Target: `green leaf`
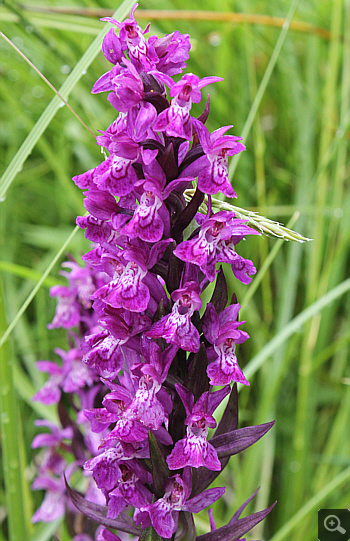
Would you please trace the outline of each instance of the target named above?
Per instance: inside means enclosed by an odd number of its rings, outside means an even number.
[[[139,541],[164,541],[166,540],[162,537],[158,535],[158,534],[152,526],[149,527],[144,529],[139,539]]]
[[[335,490],[350,480],[350,468],[347,468],[333,479],[301,508],[286,524],[285,523],[269,541],[281,541],[289,535],[292,530],[300,524],[301,520],[312,511],[316,510],[327,497]]]

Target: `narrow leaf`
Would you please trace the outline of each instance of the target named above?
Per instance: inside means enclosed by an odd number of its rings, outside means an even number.
[[[209,379],[206,372],[207,364],[207,357],[205,345],[202,343],[199,351],[195,354],[192,362],[189,369],[188,374],[184,382],[184,386],[194,395],[194,399],[195,403],[203,393],[209,390]]]
[[[182,511],[179,516],[179,529],[182,528],[181,532],[177,540],[180,541],[195,541],[196,537],[196,532],[193,515],[192,513]]]
[[[53,534],[58,528],[62,522],[64,517],[61,517],[50,523],[39,523],[36,525],[35,532],[30,538],[29,541],[51,541],[52,537],[53,539],[58,538]]]
[[[259,486],[258,489],[243,503],[235,513],[229,522],[231,525],[238,521],[239,518],[243,511],[250,502],[256,495],[258,492],[260,488]]]
[[[213,437],[218,436],[237,429],[238,425],[238,399],[237,384],[235,383],[232,388],[228,403]],[[220,474],[227,465],[230,457],[228,455],[227,457],[219,458],[221,465],[221,471],[208,471],[208,469],[203,467],[194,470],[193,475],[193,488],[192,495],[195,496],[204,491]]]
[[[262,511],[256,513],[247,517],[237,520],[233,525],[229,524],[211,532],[197,537],[195,541],[238,541],[242,536],[253,528],[267,516],[272,510],[276,503],[276,502],[268,508]]]
[[[216,449],[219,458],[223,458],[237,454],[251,446],[269,431],[276,421],[274,421],[260,425],[247,427],[232,431],[222,435],[213,437],[210,442]]]
[[[213,437],[215,437],[238,429],[238,398],[237,383],[234,383],[230,395],[229,400]]]
[[[123,514],[119,515],[117,520],[108,519],[107,516],[108,508],[88,501],[78,492],[71,488],[65,478],[66,489],[69,497],[77,509],[86,516],[99,524],[135,535],[141,535],[141,530],[134,523],[131,517]]]
[[[204,194],[197,188],[194,193],[193,197],[190,198],[189,203],[185,208],[180,214],[175,223],[171,231],[171,237],[178,243],[180,242],[182,233],[188,226],[191,223],[204,199]]]
[[[350,277],[338,285],[299,314],[291,321],[283,327],[281,331],[260,350],[258,354],[254,356],[245,368],[245,375],[249,380],[270,356],[274,354],[283,343],[292,335],[296,332],[299,331],[303,324],[317,313],[340,297],[345,293],[350,290]]]

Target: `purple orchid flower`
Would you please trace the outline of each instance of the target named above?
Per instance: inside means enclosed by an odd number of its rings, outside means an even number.
[[[82,360],[89,366],[94,368],[99,375],[106,378],[113,379],[119,372],[123,365],[124,360],[124,356],[130,347],[137,350],[139,349],[139,334],[150,327],[151,323],[150,319],[137,313],[123,310],[116,310],[107,306],[104,310],[104,315],[99,318],[99,323],[106,328],[85,337],[85,343],[81,347],[86,352]]]
[[[34,489],[46,488],[46,497],[32,520],[50,521],[66,512],[71,524],[73,541],[120,541],[119,537],[100,526],[97,530],[84,518],[80,531],[75,531],[74,507],[99,524],[142,539],[148,537],[214,540],[221,536],[239,539],[272,509],[239,520],[236,513],[228,525],[217,530],[211,513],[211,532],[197,538],[192,514],[200,511],[221,497],[225,488],[207,489],[232,456],[252,445],[272,427],[273,423],[238,429],[236,384],[230,392],[231,381],[249,385],[237,363],[235,347],[249,338],[238,322],[239,303],[226,307],[228,299],[227,286],[223,270],[219,271],[212,298],[202,318],[199,312],[202,305],[201,294],[216,277],[216,262],[229,262],[235,277],[247,284],[256,270],[252,262],[236,254],[236,246],[247,234],[259,234],[229,211],[211,212],[211,195],[220,191],[227,196],[237,196],[228,181],[227,158],[245,149],[238,136],[226,135],[229,125],[210,133],[204,126],[209,113],[209,99],[199,119],[191,118],[192,104],[201,102],[201,88],[223,79],[185,74],[176,83],[170,76],[183,73],[190,47],[189,36],[174,32],[164,37],[145,38],[148,27],[143,31],[135,20],[135,4],[126,22],[105,19],[119,28],[119,36],[111,29],[103,39],[103,53],[113,67],[94,84],[92,93],[108,91],[108,102],[121,113],[96,139],[105,157],[100,165],[72,179],[84,191],[86,214],[76,220],[94,246],[81,258],[89,264],[83,269],[74,262],[65,264],[68,287],[58,286],[50,291],[58,300],[56,313],[50,328],[61,326],[69,330],[69,351],[55,350],[62,358],[61,365],[48,361],[40,361],[37,368],[50,374],[46,383],[33,398],[47,404],[57,404],[62,428],[43,421],[37,425],[48,427],[52,433],[35,436],[32,448],[42,447]],[[84,497],[58,478],[68,462],[67,475],[82,467]],[[229,402],[213,437],[207,441],[209,428],[217,427],[213,413],[230,391]],[[209,196],[207,216],[199,214],[205,193]],[[194,183],[198,186],[189,204],[185,190]],[[196,219],[199,226],[187,239],[186,230]],[[225,385],[215,392],[211,385]]]
[[[231,243],[236,241],[236,244],[248,234],[260,234],[246,225],[244,220],[239,220],[234,218],[234,213],[227,211],[219,211],[211,216],[208,210],[208,216],[203,219],[198,236],[190,240],[184,241],[174,250],[174,254],[183,261],[192,263],[198,265],[202,271],[210,281],[214,281],[216,274],[216,261],[222,261],[229,262],[233,265],[239,262],[245,261],[246,265],[243,270],[235,272],[236,277],[245,283],[252,280],[246,276],[245,271],[252,273],[256,272],[255,268],[248,265],[249,260],[245,260],[232,251]]]
[[[207,158],[207,162],[204,168],[199,172],[198,179],[198,187],[201,191],[210,195],[216,194],[220,191],[228,197],[237,197],[236,193],[232,187],[228,175],[227,158],[247,149],[243,144],[238,142],[243,138],[234,136],[225,136],[224,133],[233,126],[226,126],[214,131],[210,135],[203,123],[196,119],[192,119],[192,123],[196,130],[204,152]]]
[[[137,508],[139,508],[152,502],[152,493],[148,490],[144,484],[149,481],[147,473],[145,471],[140,479],[137,474],[136,476],[135,469],[140,476],[140,467],[136,468],[134,464],[130,463],[120,465],[121,477],[118,479],[116,487],[108,494],[108,510],[107,517],[115,519],[128,505],[132,505]]]
[[[250,337],[246,332],[238,328],[243,322],[237,322],[240,305],[236,304],[231,305],[218,314],[212,304],[208,303],[203,319],[203,332],[208,341],[213,345],[214,353],[216,360],[208,365],[207,372],[211,385],[225,385],[234,381],[250,386],[239,366],[237,360],[235,353],[236,344],[242,343]]]
[[[245,259],[238,254],[235,249],[236,244],[242,239],[241,235],[233,234],[230,238],[220,240],[217,246],[217,261],[222,262],[230,263],[234,276],[244,284],[249,284],[252,280],[251,276],[256,273],[256,268],[251,260]],[[251,229],[248,234],[258,234],[260,233]]]
[[[189,51],[191,46],[188,34],[181,35],[179,31],[176,31],[161,38],[156,37],[158,36],[150,36],[148,42],[153,46],[158,57],[158,61],[156,63],[156,70],[171,76],[181,73],[186,66],[186,61],[189,57]]]
[[[182,477],[178,474],[168,479],[165,488],[165,492],[164,496],[155,502],[141,508],[141,512],[147,512],[150,518],[153,527],[160,536],[166,538],[171,538],[173,534],[178,528],[179,511],[197,512],[212,504],[224,494],[226,488],[216,488],[210,489],[193,498],[188,499],[191,493],[192,486],[191,479],[191,468],[185,468]]]
[[[139,4],[134,4],[129,19],[127,19],[121,23],[112,18],[108,17],[103,18],[100,20],[109,22],[115,25],[120,29],[119,36],[120,47],[124,51],[126,51],[131,61],[137,69],[147,71],[153,68],[158,59],[158,57],[152,45],[146,43],[144,36],[144,34],[148,32],[149,24],[143,32],[137,23],[134,16],[135,11]],[[125,62],[125,58],[123,58],[123,62]]]
[[[199,103],[201,99],[201,90],[205,85],[224,80],[219,77],[207,77],[200,79],[195,74],[186,74],[175,84],[170,77],[166,77],[164,73],[157,76],[166,84],[170,87],[170,95],[172,99],[170,107],[162,111],[153,125],[154,131],[165,132],[167,136],[180,137],[188,140],[192,140],[192,125],[190,111],[192,103]]]
[[[230,392],[230,387],[227,386],[220,390],[212,393],[205,392],[194,405],[194,395],[182,385],[175,384],[175,387],[184,405],[187,416],[185,422],[187,426],[187,433],[186,437],[176,443],[171,453],[167,458],[167,464],[171,470],[176,470],[188,466],[196,468],[203,466],[211,470],[221,471],[221,464],[218,458],[217,453],[213,446],[207,440],[208,428],[216,428],[216,422],[212,414],[217,407],[221,402]]]
[[[91,386],[94,381],[94,375],[88,367],[81,362],[82,358],[82,354],[80,350],[74,348],[66,352],[57,347],[54,352],[62,358],[63,364],[60,368],[56,363],[49,361],[38,361],[36,365],[39,371],[47,372],[50,376],[45,384],[32,398],[32,400],[41,402],[46,405],[57,404],[61,396],[61,392],[70,393],[74,392],[86,385]]]
[[[171,314],[165,316],[151,327],[145,334],[152,338],[165,338],[168,343],[175,344],[186,351],[197,352],[200,347],[198,331],[191,321],[191,318],[195,311],[200,309],[201,305],[200,292],[200,288],[198,284],[194,282],[186,282],[183,287],[173,292],[171,297],[174,302]]]
[[[181,190],[195,179],[191,177],[183,177],[172,181],[166,186],[166,177],[162,169],[156,161],[144,167],[145,178],[138,181],[135,186],[142,186],[143,192],[140,198],[140,204],[136,209],[132,218],[124,227],[120,232],[131,238],[137,237],[146,242],[158,242],[163,236],[170,237],[170,219],[168,210],[163,202],[170,194],[175,189]]]

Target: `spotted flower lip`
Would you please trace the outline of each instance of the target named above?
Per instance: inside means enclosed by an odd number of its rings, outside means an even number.
[[[172,298],[175,302],[171,314],[165,316],[158,322],[153,325],[150,330],[145,333],[147,337],[156,338],[165,338],[168,343],[175,344],[181,348],[193,352],[198,352],[200,347],[198,331],[191,321],[191,318],[195,310],[199,310],[201,306],[200,294],[200,288],[198,284],[194,282],[187,282],[182,288],[177,290],[172,293]]]
[[[155,502],[141,508],[141,511],[147,512],[150,518],[153,527],[160,536],[166,538],[171,538],[173,534],[178,528],[179,511],[197,512],[212,504],[224,494],[226,488],[216,488],[210,489],[193,498],[189,499],[191,491],[191,473],[190,468],[185,468],[181,477],[179,474],[169,478],[165,486],[165,492],[164,496]]]
[[[188,466],[198,468],[202,466],[215,471],[221,471],[221,464],[218,458],[217,453],[213,446],[207,440],[208,428],[215,428],[216,422],[212,414],[221,401],[230,393],[230,387],[227,386],[220,390],[212,393],[204,392],[195,405],[193,394],[184,387],[176,383],[175,387],[184,405],[187,416],[185,422],[187,426],[187,433],[186,437],[176,443],[171,453],[167,458],[167,464],[171,470],[176,470]]]
[[[213,344],[214,361],[208,365],[207,372],[211,385],[225,385],[234,381],[250,386],[239,366],[237,360],[235,353],[236,344],[242,343],[250,337],[246,332],[239,329],[239,326],[246,322],[237,322],[240,307],[239,303],[231,305],[218,314],[212,304],[208,303],[203,319],[203,332],[208,341]]]
[[[235,251],[234,246],[248,234],[260,234],[246,225],[244,220],[235,219],[234,213],[227,211],[220,211],[212,215],[205,217],[200,225],[200,231],[194,238],[184,241],[178,245],[174,252],[177,257],[183,261],[193,263],[199,266],[201,270],[210,281],[214,281],[216,274],[216,262],[228,262],[232,264],[234,275],[244,283],[249,283],[251,280],[246,273],[253,274],[257,271],[251,262],[240,257]]]

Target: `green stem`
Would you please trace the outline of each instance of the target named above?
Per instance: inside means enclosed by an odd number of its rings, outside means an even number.
[[[8,511],[8,524],[11,541],[23,541],[27,538],[27,534],[25,520],[25,507],[23,499],[23,492],[21,464],[21,448],[22,440],[19,433],[19,417],[18,404],[16,401],[16,397],[11,359],[11,350],[9,342],[4,342],[0,348],[0,377],[1,385],[0,400],[1,424],[4,479],[5,483],[7,511]],[[0,280],[0,330],[6,329],[6,318],[2,283]]]

